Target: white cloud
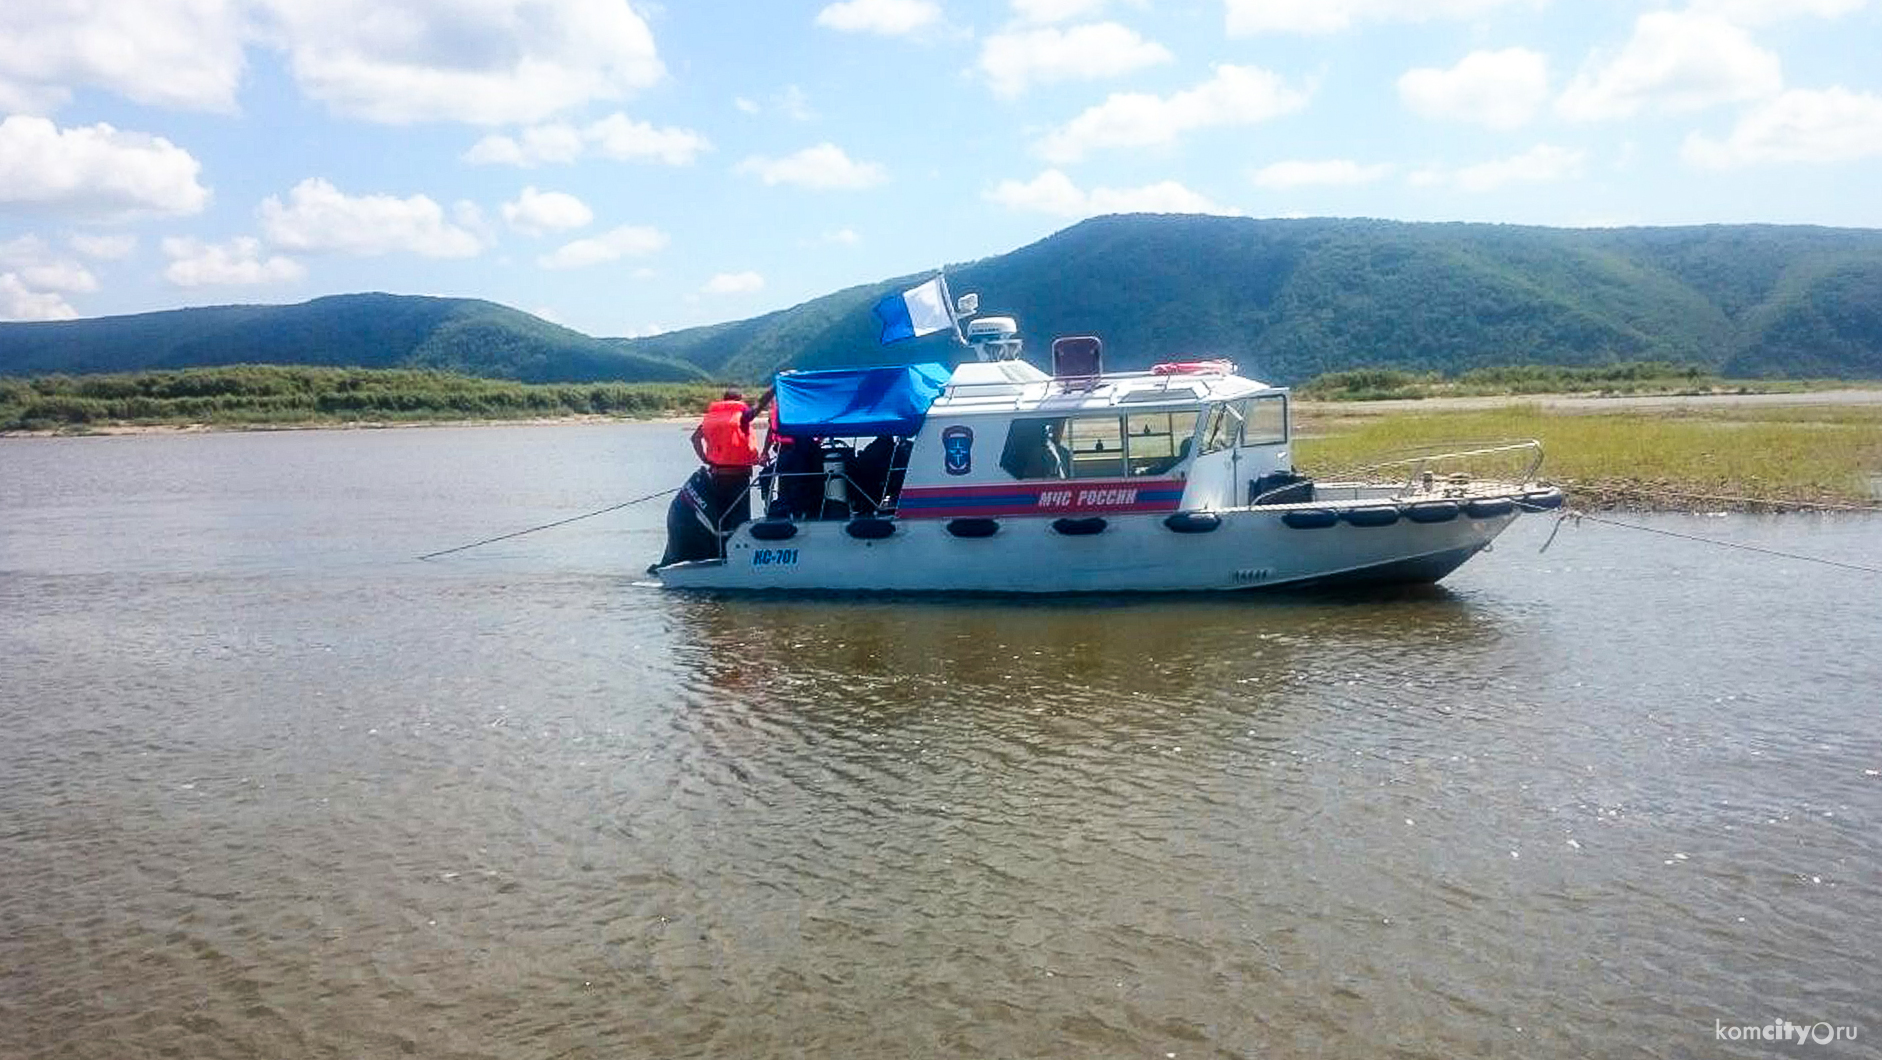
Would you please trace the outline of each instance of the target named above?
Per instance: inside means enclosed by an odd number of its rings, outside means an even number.
[[[111,235],[97,235],[73,234],[68,241],[73,249],[84,256],[100,260],[121,260],[129,257],[136,249],[138,241],[136,236],[127,234]]]
[[[817,116],[816,112],[810,107],[808,95],[801,87],[793,84],[788,86],[773,98],[773,105],[782,113],[794,120],[799,122],[814,120]]]
[[[29,321],[70,319],[78,315],[65,299],[63,294],[91,292],[98,288],[96,277],[79,262],[57,257],[45,240],[32,233],[0,243],[0,310],[0,319]]]
[[[665,247],[669,241],[667,235],[654,228],[638,226],[622,226],[599,236],[573,241],[537,259],[542,267],[552,269],[575,269],[615,261],[623,257],[651,254]]]
[[[87,268],[77,262],[62,260],[23,268],[17,273],[25,283],[34,289],[67,293],[84,293],[96,291],[99,286],[97,279]]]
[[[201,165],[188,152],[163,139],[138,133],[122,132],[105,123],[61,130],[48,119],[15,115],[0,123],[0,203],[27,203],[108,219],[149,213],[179,215],[201,212],[210,195],[196,180]]]
[[[306,269],[293,259],[278,255],[263,257],[261,241],[253,237],[239,237],[223,244],[211,244],[192,237],[173,237],[162,240],[162,251],[171,259],[163,274],[172,284],[184,287],[231,285],[253,285],[298,281],[306,275]]]
[[[475,234],[446,220],[442,206],[422,193],[401,199],[390,195],[347,196],[323,178],[308,178],[291,189],[287,205],[271,195],[257,209],[265,237],[277,247],[306,252],[337,252],[360,256],[374,256],[406,251],[432,258],[472,257],[482,250],[482,242]]]
[[[40,292],[85,293],[97,290],[99,285],[95,276],[82,264],[73,259],[59,257],[45,240],[32,233],[0,244],[0,263],[24,290]]]
[[[1061,170],[1047,169],[1029,182],[1006,180],[984,194],[986,199],[1013,209],[1070,218],[1079,218],[1116,213],[1175,213],[1239,215],[1240,211],[1218,205],[1204,196],[1171,180],[1130,189],[1102,188],[1082,190]]]
[[[1097,14],[1105,5],[1105,0],[1012,0],[1012,7],[1016,16],[1022,21],[1034,24],[1050,24]]]
[[[824,232],[821,236],[820,241],[825,244],[844,245],[855,245],[859,243],[861,238],[854,230],[846,228]]]
[[[711,147],[705,137],[693,131],[671,127],[657,128],[648,123],[629,120],[624,114],[617,113],[588,126],[583,134],[599,156],[620,161],[658,161],[670,165],[689,165],[699,153]]]
[[[766,280],[759,274],[751,270],[737,273],[723,273],[713,276],[701,289],[702,293],[714,295],[726,295],[754,293],[764,288]]]
[[[587,150],[580,131],[573,126],[558,123],[525,129],[516,137],[492,133],[482,138],[465,153],[463,161],[481,165],[502,164],[530,167],[542,164],[568,164],[578,161]]]
[[[1171,144],[1186,132],[1205,127],[1259,123],[1300,109],[1307,105],[1308,92],[1288,88],[1277,74],[1257,68],[1220,64],[1211,80],[1166,98],[1145,94],[1114,94],[1050,134],[1038,145],[1039,152],[1052,163],[1077,162],[1093,149],[1150,147]]]
[[[526,186],[515,201],[504,204],[501,209],[505,222],[514,230],[530,236],[537,236],[549,231],[558,231],[584,227],[593,220],[593,211],[578,198],[567,193],[538,191],[534,186]]]
[[[1719,104],[1759,99],[1776,94],[1784,84],[1778,56],[1757,46],[1744,29],[1715,17],[1691,12],[1656,12],[1639,16],[1632,37],[1618,54],[1593,56],[1556,102],[1559,114],[1573,121],[1594,121],[1629,117],[1645,109],[1673,113],[1695,111]]]
[[[1226,0],[1226,29],[1231,37],[1269,32],[1328,33],[1341,31],[1358,24],[1373,22],[1421,22],[1436,19],[1463,19],[1485,14],[1499,7],[1534,0]]]
[[[0,273],[0,320],[17,321],[42,321],[75,319],[78,314],[61,295],[51,292],[35,291],[13,272]]]
[[[274,16],[273,37],[287,51],[291,70],[302,91],[342,115],[393,124],[448,120],[487,125],[539,122],[559,112],[597,101],[621,99],[660,80],[665,72],[647,24],[623,0],[479,0],[447,4],[439,0],[261,0]]]
[[[927,0],[848,0],[824,7],[815,18],[816,25],[845,32],[866,32],[893,36],[906,35],[940,21],[941,13],[939,6]]]
[[[1547,56],[1526,49],[1512,48],[1496,51],[1475,51],[1449,69],[1416,68],[1399,77],[1396,90],[1407,109],[1425,118],[1467,122],[1502,130],[1516,129],[1528,123],[1548,96]]]
[[[737,97],[734,101],[735,107],[745,114],[757,116],[772,110],[796,121],[810,121],[818,116],[810,106],[808,94],[798,85],[793,84],[774,94],[762,103],[747,97]]]
[[[486,216],[481,206],[469,200],[459,200],[452,205],[451,217],[458,227],[472,234],[477,240],[481,247],[494,245],[498,239],[496,227]]]
[[[472,164],[507,164],[529,167],[544,164],[568,164],[590,155],[620,161],[658,162],[670,165],[690,165],[700,152],[711,149],[706,137],[693,131],[674,127],[656,127],[618,112],[580,128],[562,122],[524,128],[518,138],[495,134],[484,137],[462,157]]]
[[[69,101],[75,87],[99,88],[148,105],[232,112],[244,65],[242,2],[236,0],[18,0],[0,6],[0,111],[46,114]]]
[[[1490,192],[1514,183],[1546,183],[1575,178],[1583,172],[1586,153],[1541,143],[1520,155],[1463,167],[1450,176],[1448,182],[1467,192]],[[1444,182],[1442,174],[1426,171],[1411,177],[1414,184],[1428,184]]]
[[[1255,185],[1272,190],[1290,190],[1302,187],[1325,186],[1357,186],[1375,182],[1389,175],[1394,168],[1388,164],[1365,165],[1349,160],[1302,161],[1291,160],[1270,164],[1255,171],[1250,177]]]
[[[25,264],[34,264],[46,259],[51,253],[50,248],[46,241],[38,236],[30,233],[5,242],[0,242],[0,267],[15,267]]]
[[[1174,59],[1166,47],[1144,39],[1135,31],[1112,21],[1067,28],[1045,27],[1006,32],[989,36],[983,44],[978,65],[997,95],[1018,96],[1031,85],[1111,77]]]
[[[815,190],[862,189],[884,183],[888,173],[880,164],[852,161],[843,150],[830,143],[822,143],[781,159],[754,156],[739,163],[736,172],[754,174],[767,185],[787,184]]]
[[[1723,141],[1697,134],[1687,136],[1681,155],[1689,164],[1713,170],[1764,163],[1832,163],[1882,156],[1882,97],[1867,93],[1856,93],[1839,87],[1821,91],[1792,90],[1749,110]]]
[[[1693,0],[1690,6],[1693,11],[1717,16],[1742,25],[1755,26],[1773,23],[1801,16],[1835,18],[1865,7],[1869,0]]]

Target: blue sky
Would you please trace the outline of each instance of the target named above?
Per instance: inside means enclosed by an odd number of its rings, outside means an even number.
[[[833,3],[600,0],[35,0],[0,5],[0,320],[59,319],[371,290],[489,298],[596,335],[636,335],[757,315],[857,284],[1013,250],[1088,216],[1133,210],[1585,226],[1760,222],[1882,227],[1882,0],[843,0]]]

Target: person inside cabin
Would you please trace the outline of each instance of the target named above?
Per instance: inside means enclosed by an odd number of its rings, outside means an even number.
[[[874,515],[885,509],[891,509],[895,506],[889,495],[890,478],[897,447],[897,438],[884,435],[876,437],[857,454],[850,468],[850,479],[855,491],[852,501],[860,515]]]
[[[1061,441],[1065,420],[1061,418],[1047,419],[1019,419],[1012,423],[1000,463],[1002,468],[1017,479],[1065,479],[1071,477],[1071,458]]]
[[[822,509],[825,489],[822,439],[814,437],[793,438],[790,444],[781,447],[773,466],[777,482],[774,514],[798,518],[817,518]]]
[[[1046,460],[1046,471],[1050,478],[1066,479],[1072,476],[1072,455],[1063,443],[1065,420],[1047,420],[1043,433],[1043,442]]]
[[[720,509],[722,529],[728,530],[749,519],[749,491],[753,467],[759,463],[761,452],[752,435],[751,423],[773,400],[776,391],[768,387],[755,406],[747,405],[738,389],[727,389],[721,399],[710,404],[703,419],[692,434],[691,441],[697,455],[710,473]]]

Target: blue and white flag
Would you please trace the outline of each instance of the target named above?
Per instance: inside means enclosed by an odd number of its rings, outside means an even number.
[[[882,323],[879,343],[886,344],[954,328],[955,320],[949,306],[943,278],[939,276],[913,289],[886,297],[875,306],[874,311]]]

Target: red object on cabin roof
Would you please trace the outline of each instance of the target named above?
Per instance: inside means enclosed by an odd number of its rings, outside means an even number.
[[[1151,368],[1151,373],[1158,376],[1195,374],[1215,374],[1226,375],[1233,374],[1236,370],[1235,363],[1225,359],[1209,359],[1204,360],[1158,363]]]

